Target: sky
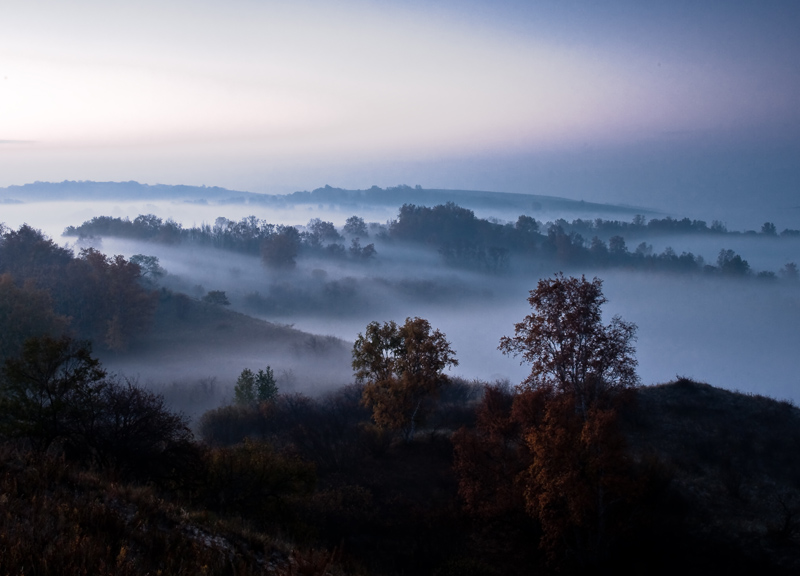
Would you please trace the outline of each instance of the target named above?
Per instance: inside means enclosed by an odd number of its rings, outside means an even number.
[[[757,208],[793,223],[800,211],[800,3],[772,1],[656,0],[652,2],[417,0],[397,2],[363,0],[274,2],[255,0],[94,1],[6,0],[0,25],[0,187],[34,181],[105,180],[218,186],[255,192],[282,193],[330,185],[353,188],[402,184],[536,193],[684,211],[692,216],[716,210],[731,217]]]

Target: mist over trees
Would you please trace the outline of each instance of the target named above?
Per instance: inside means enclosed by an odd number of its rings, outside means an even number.
[[[39,493],[0,482],[13,510],[33,509],[45,494],[77,493],[87,478],[110,493],[89,498],[116,529],[95,536],[84,519],[69,520],[72,531],[105,541],[80,558],[103,558],[85,566],[126,565],[122,551],[143,567],[145,535],[125,518],[148,518],[143,524],[171,531],[171,550],[199,549],[198,562],[220,542],[216,573],[248,573],[249,567],[314,565],[319,573],[470,575],[597,572],[632,573],[657,564],[666,573],[708,573],[710,569],[793,573],[800,512],[796,469],[789,463],[800,425],[795,407],[756,397],[732,400],[686,378],[664,387],[641,388],[636,372],[635,326],[617,317],[602,321],[603,282],[569,275],[582,268],[689,274],[734,286],[742,279],[776,282],[771,290],[789,295],[800,274],[792,261],[773,273],[753,269],[736,238],[751,237],[764,246],[793,243],[794,233],[765,222],[760,231],[730,232],[719,222],[636,217],[631,221],[583,220],[543,222],[526,213],[508,222],[482,217],[452,202],[429,207],[406,203],[385,225],[350,216],[341,228],[318,217],[301,226],[271,224],[254,216],[190,228],[149,214],[127,219],[100,217],[68,231],[78,237],[117,236],[161,244],[163,262],[195,245],[194,257],[223,260],[202,282],[186,278],[187,295],[173,291],[180,282],[139,242],[129,257],[103,255],[97,248],[65,249],[30,227],[2,228],[0,243],[0,399],[0,468],[7,478],[34,478],[34,470],[53,470]],[[392,318],[370,306],[372,294],[402,296],[411,310],[404,325],[364,321],[353,347],[339,343],[352,357],[352,382],[336,388],[282,372],[290,346],[303,347],[305,362],[323,364],[327,339],[307,336],[256,362],[235,358],[230,379],[215,384],[219,392],[189,419],[168,409],[178,395],[197,392],[153,380],[143,387],[133,379],[108,373],[93,356],[90,345],[117,358],[128,348],[129,366],[136,366],[137,342],[165,343],[147,339],[155,318],[160,330],[179,320],[201,335],[192,359],[249,337],[233,308],[288,315]],[[528,375],[514,382],[465,380],[447,371],[458,363],[451,342],[423,316],[435,307],[414,310],[422,303],[454,304],[460,313],[473,313],[464,302],[492,301],[490,291],[513,279],[517,284],[554,269],[566,271],[539,281],[529,295],[530,312],[508,327],[498,347],[531,367]],[[663,247],[672,238],[719,238],[711,260]],[[261,552],[275,535],[298,550],[313,548],[316,555]],[[158,504],[143,510],[119,497],[147,489]],[[15,547],[34,559],[34,545],[19,537]],[[178,566],[167,551],[153,571]],[[2,555],[0,569],[17,572],[8,555]],[[765,435],[751,442],[739,430]],[[279,339],[290,328],[271,326]],[[27,472],[13,471],[25,457]],[[169,390],[169,404],[155,390]],[[59,478],[71,478],[62,493]]]
[[[251,369],[244,369],[237,380],[234,390],[234,397],[237,404],[245,406],[259,405],[259,404],[273,400],[278,394],[278,388],[273,371],[269,365],[265,370],[260,368],[256,374]]]
[[[784,276],[768,270],[755,275],[743,257],[725,248],[714,266],[691,252],[677,253],[669,247],[656,254],[647,239],[683,235],[702,237],[735,238],[742,236],[756,236],[766,238],[791,238],[800,235],[800,231],[787,229],[779,234],[774,224],[766,221],[759,232],[732,232],[716,220],[710,226],[702,220],[634,217],[631,222],[604,219],[542,222],[523,214],[512,224],[476,217],[473,211],[449,202],[432,207],[404,204],[396,217],[385,225],[377,225],[376,241],[387,246],[409,244],[436,251],[446,266],[495,274],[512,273],[534,262],[573,267],[587,266],[687,273],[718,274],[725,277],[757,276],[762,279],[776,279]],[[368,226],[360,216],[351,216],[340,231],[331,223],[314,217],[302,230],[295,226],[275,225],[250,215],[237,222],[218,217],[213,226],[205,224],[187,229],[170,220],[164,221],[152,215],[142,215],[132,221],[124,218],[96,217],[77,227],[69,226],[63,234],[70,236],[112,236],[168,243],[184,242],[261,256],[265,266],[277,269],[294,269],[298,258],[316,257],[334,261],[347,259],[364,262],[382,259],[373,242],[362,246],[362,238],[368,238]]]
[[[793,289],[791,261],[796,238],[727,232],[671,236],[659,235],[602,237],[592,232],[571,237],[571,231],[523,214],[507,222],[471,216],[489,230],[501,231],[480,244],[462,236],[457,241],[440,247],[410,235],[408,239],[392,237],[391,230],[398,218],[382,224],[364,221],[369,237],[348,237],[344,229],[347,206],[334,227],[343,239],[333,243],[345,249],[313,251],[302,239],[305,226],[292,226],[301,236],[293,267],[260,265],[261,250],[258,243],[250,243],[250,252],[232,252],[186,239],[176,244],[157,244],[148,242],[69,238],[79,246],[90,245],[130,255],[155,254],[169,273],[158,278],[156,285],[200,299],[210,292],[224,291],[233,310],[315,331],[332,331],[337,337],[348,338],[373,318],[401,319],[413,314],[431,315],[434,308],[443,314],[468,306],[496,305],[506,310],[506,319],[513,300],[540,277],[558,270],[573,274],[604,275],[611,291],[633,291],[634,284],[643,284],[642,291],[625,300],[624,308],[645,306],[644,299],[668,285],[687,294],[696,289],[707,290],[718,283],[723,293],[735,299],[752,285],[765,307],[778,300],[767,296],[768,291],[790,294]],[[724,346],[713,345],[707,361],[689,358],[692,373],[714,381],[726,367]],[[700,345],[702,326],[697,326],[686,305],[661,325],[673,335],[680,331],[678,316],[685,317],[695,339],[679,339],[682,355],[691,356],[691,347]],[[649,337],[643,341],[645,379],[663,379],[671,373],[667,362],[654,354],[658,346]],[[491,361],[475,364],[476,354],[465,359],[466,370],[487,378],[494,373],[520,375],[518,368],[495,367]],[[717,264],[720,249],[732,249],[748,265],[723,274]],[[737,323],[750,322],[731,333],[733,338],[754,330],[755,314],[738,315]],[[747,388],[744,354],[737,353],[740,364],[734,386]],[[296,218],[304,223],[317,214],[321,222],[329,219],[320,212],[305,210]],[[519,247],[500,243],[510,228],[515,229]],[[781,382],[782,363],[773,364],[770,382]],[[645,232],[649,221],[671,220],[660,218],[633,218]],[[205,206],[203,212],[213,225],[217,207]],[[368,260],[358,257],[368,243],[376,250]],[[788,386],[774,385],[772,393],[791,396]],[[455,333],[458,350],[469,349],[461,333]],[[438,218],[448,218],[444,203],[436,212]],[[713,304],[705,313],[725,314]],[[490,330],[499,337],[498,316]],[[436,207],[418,211],[423,218]],[[442,328],[453,333],[449,318]],[[95,342],[96,348],[104,354],[104,344]],[[581,221],[596,227],[597,219]],[[426,309],[415,310],[416,303],[424,303]],[[226,228],[241,221],[227,220]],[[229,366],[226,377],[239,367]],[[249,208],[245,205],[238,208],[240,214]],[[650,314],[643,308],[637,314]]]

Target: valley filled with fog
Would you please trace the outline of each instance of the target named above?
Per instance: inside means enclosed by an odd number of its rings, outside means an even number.
[[[785,398],[800,399],[796,352],[800,322],[800,285],[789,282],[588,266],[559,266],[512,258],[506,270],[495,274],[444,265],[441,255],[429,247],[400,244],[374,233],[397,215],[397,208],[374,206],[297,205],[274,209],[252,205],[146,201],[132,202],[71,202],[3,204],[0,220],[13,229],[25,222],[49,235],[57,243],[79,249],[91,246],[108,255],[155,255],[165,272],[158,285],[199,298],[210,291],[225,291],[232,310],[324,337],[329,336],[345,341],[313,370],[305,356],[293,356],[288,348],[270,351],[240,343],[229,348],[195,342],[192,346],[142,357],[111,355],[103,360],[111,369],[134,374],[144,383],[193,382],[216,377],[223,395],[243,367],[274,366],[288,388],[311,393],[350,381],[349,346],[371,320],[401,322],[407,317],[421,316],[446,333],[460,362],[451,372],[468,379],[507,380],[516,385],[528,372],[528,367],[496,350],[500,336],[508,335],[529,311],[527,296],[538,280],[558,272],[601,277],[604,283],[606,322],[614,313],[638,325],[637,355],[642,383],[653,384],[685,376],[727,388]],[[339,230],[349,216],[357,215],[374,226],[361,244],[373,243],[377,253],[370,261],[333,260],[310,255],[299,259],[294,269],[269,269],[258,256],[199,246],[107,237],[76,238],[60,236],[66,226],[77,226],[98,215],[134,219],[141,214],[153,214],[188,227],[213,224],[220,217],[234,221],[252,215],[271,223],[302,227],[315,218],[333,223]],[[691,252],[713,265],[721,249],[732,249],[749,263],[753,272],[778,271],[786,262],[800,262],[800,237],[747,235],[670,235],[645,238],[655,253],[670,247],[677,253]],[[541,222],[594,218],[597,214],[531,212]],[[516,218],[506,211],[482,209],[475,214],[502,224]],[[640,239],[626,240],[631,251]]]
[[[800,33],[800,2],[487,1],[117,2],[5,2],[0,89],[0,574],[125,574],[439,576],[800,574]]]

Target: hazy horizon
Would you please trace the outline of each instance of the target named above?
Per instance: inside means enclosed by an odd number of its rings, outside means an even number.
[[[129,6],[86,0],[69,4],[45,0],[17,4],[4,12],[0,70],[0,186],[37,181],[88,180],[219,186],[261,193],[286,193],[329,184],[346,188],[396,185],[538,193],[589,201],[640,205],[696,217],[714,207],[721,218],[737,226],[756,210],[763,220],[800,219],[800,70],[795,59],[800,50],[800,5],[790,1],[705,3],[616,0],[600,5],[586,0],[565,4],[548,1],[387,2],[376,0],[277,2],[141,2]]]

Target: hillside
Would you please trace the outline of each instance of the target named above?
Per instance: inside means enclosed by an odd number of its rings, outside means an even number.
[[[637,388],[621,419],[629,452],[647,486],[628,516],[628,526],[610,546],[611,556],[580,565],[569,560],[553,565],[537,546],[542,529],[514,508],[486,518],[463,509],[453,464],[452,428],[476,425],[467,413],[475,404],[476,384],[459,383],[431,420],[436,429],[420,433],[411,443],[395,442],[369,425],[356,388],[345,388],[317,399],[289,395],[256,410],[226,408],[214,411],[197,452],[187,451],[167,477],[147,487],[111,471],[71,464],[56,445],[43,454],[7,441],[0,448],[0,570],[11,573],[50,574],[57,565],[69,572],[141,574],[162,570],[178,574],[203,573],[280,574],[417,574],[475,576],[596,573],[599,568],[615,574],[796,574],[800,565],[797,449],[800,444],[800,410],[787,403],[728,391],[683,379],[669,384]],[[252,438],[241,444],[231,434],[237,431]]]
[[[162,290],[151,329],[137,338],[125,352],[101,352],[100,358],[109,370],[136,377],[144,383],[166,391],[168,398],[176,407],[195,414],[200,410],[212,408],[229,395],[238,374],[245,368],[256,370],[270,365],[275,372],[282,392],[301,390],[307,393],[316,393],[351,382],[350,353],[351,345],[337,338],[306,333],[286,325],[275,324],[233,311],[223,306],[206,303],[182,294]],[[205,398],[198,391],[198,383],[215,382],[214,390],[208,390]]]
[[[490,208],[502,211],[514,211],[525,214],[552,211],[628,214],[632,216],[644,212],[653,215],[653,211],[639,207],[630,207],[573,200],[552,196],[536,194],[522,194],[488,191],[413,188],[401,185],[396,187],[383,189],[376,186],[365,190],[349,190],[327,186],[310,191],[298,192],[261,201],[291,204],[310,204],[327,203],[340,205],[365,206],[373,205],[396,206],[411,204],[430,206],[452,202],[469,209],[478,210]]]
[[[683,379],[672,383],[638,388],[621,417],[627,453],[632,465],[630,478],[635,495],[602,556],[566,556],[554,565],[537,545],[543,535],[537,522],[526,516],[521,504],[482,512],[468,509],[458,491],[460,471],[454,468],[454,449],[461,441],[450,433],[461,426],[474,427],[477,422],[467,414],[475,405],[475,384],[460,383],[429,421],[430,428],[410,443],[388,443],[368,427],[355,390],[347,388],[307,405],[279,404],[267,417],[219,409],[205,423],[203,438],[212,443],[229,444],[250,434],[293,449],[319,468],[315,500],[305,512],[317,527],[324,546],[339,547],[370,574],[420,574],[489,576],[536,573],[585,574],[604,568],[618,574],[795,574],[800,566],[800,492],[800,467],[793,461],[800,442],[800,410],[785,402],[728,391]],[[493,453],[508,476],[521,465],[511,453]],[[490,483],[490,489],[501,493],[504,487]]]
[[[657,460],[666,486],[662,494],[663,516],[658,527],[663,537],[677,539],[676,548],[670,554],[696,559],[695,573],[796,573],[800,568],[800,467],[796,457],[800,444],[800,410],[790,403],[761,396],[738,393],[682,378],[673,383],[642,388],[637,392],[635,406],[625,415],[625,427],[632,452],[639,457]]]
[[[51,455],[43,457],[8,446],[1,446],[0,452],[0,570],[5,574],[143,574],[165,571],[174,574],[210,573],[221,574],[234,569],[240,574],[263,574],[259,566],[269,562],[277,574],[291,574],[289,562],[291,549],[283,542],[261,534],[228,528],[204,514],[186,510],[164,500],[151,488],[122,483],[66,465],[63,460]]]

